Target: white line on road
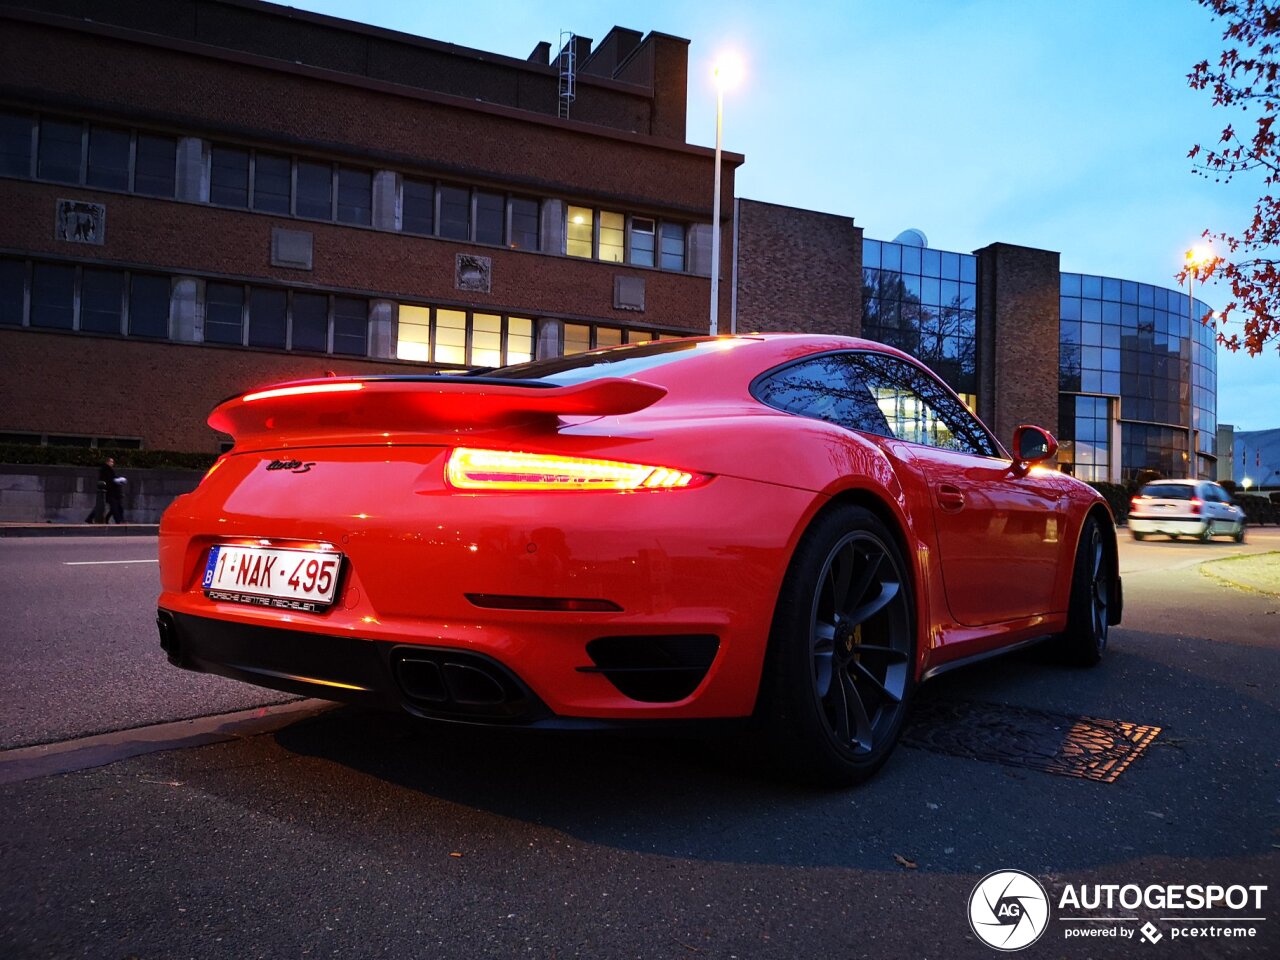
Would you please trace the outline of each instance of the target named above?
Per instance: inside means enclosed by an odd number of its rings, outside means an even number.
[[[64,562],[64,565],[97,565],[120,564],[158,563],[158,558],[156,559],[117,560],[101,561],[86,561]]]

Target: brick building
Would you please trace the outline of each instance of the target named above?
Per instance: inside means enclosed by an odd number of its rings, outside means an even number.
[[[616,28],[597,44],[575,36],[559,52],[542,42],[523,61],[249,0],[170,0],[164,4],[94,0],[31,0],[0,5],[0,319],[0,432],[6,440],[216,451],[219,441],[202,423],[207,410],[229,394],[272,380],[333,373],[413,371],[483,366],[704,330],[709,300],[713,151],[684,142],[688,41]],[[728,220],[740,156],[726,153],[722,206]],[[732,296],[726,252],[721,314],[728,317]],[[573,97],[560,95],[572,62]]]

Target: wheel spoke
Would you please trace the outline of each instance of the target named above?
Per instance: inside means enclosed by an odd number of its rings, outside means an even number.
[[[873,555],[865,554],[865,563],[857,581],[849,591],[841,597],[839,601],[841,610],[852,615],[856,604],[864,598],[877,575],[884,557],[883,553],[878,552]],[[854,623],[862,621],[855,618]]]
[[[898,594],[900,586],[896,581],[881,582],[881,589],[879,595],[867,603],[850,612],[849,619],[854,625],[863,623],[882,610],[891,603]]]
[[[864,703],[850,675],[844,671],[839,672],[839,685],[842,691],[847,713],[845,722],[846,738],[849,727],[853,729],[852,740],[864,749],[870,750],[872,746],[871,723]]]
[[[834,556],[829,568],[828,575],[831,585],[831,599],[833,611],[837,614],[843,610],[852,575],[854,562],[853,550],[847,547]]]
[[[908,659],[907,653],[892,647],[872,644],[858,643],[854,649],[854,653],[868,654],[887,659],[889,663],[905,663]]]
[[[834,712],[835,732],[839,740],[846,743],[851,741],[849,704],[848,702],[849,696],[846,690],[846,685],[842,680],[838,682],[833,682],[831,688],[830,705]]]
[[[873,685],[883,698],[888,700],[895,704],[901,702],[901,697],[888,689],[884,682],[879,679],[865,666],[861,663],[855,660],[851,664],[865,680]]]

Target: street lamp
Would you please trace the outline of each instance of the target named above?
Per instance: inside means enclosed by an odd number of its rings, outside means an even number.
[[[711,292],[709,333],[713,336],[718,335],[718,315],[721,237],[721,182],[723,94],[725,89],[734,87],[740,82],[744,71],[741,59],[733,54],[723,54],[717,61],[713,69],[713,77],[717,93],[716,114],[715,164],[714,174],[712,239]]]
[[[1195,337],[1194,327],[1196,322],[1194,300],[1194,282],[1196,270],[1212,259],[1212,252],[1203,244],[1197,244],[1185,252],[1186,271],[1188,283],[1189,315],[1188,337]],[[1189,429],[1189,438],[1192,448],[1198,452],[1198,431],[1194,429]],[[1199,475],[1199,462],[1197,457],[1196,477]]]

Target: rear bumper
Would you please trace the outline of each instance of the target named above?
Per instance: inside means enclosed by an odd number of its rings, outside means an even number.
[[[1207,522],[1204,517],[1179,517],[1135,516],[1131,514],[1128,518],[1128,525],[1131,531],[1146,534],[1150,533],[1186,536],[1203,536]]]

